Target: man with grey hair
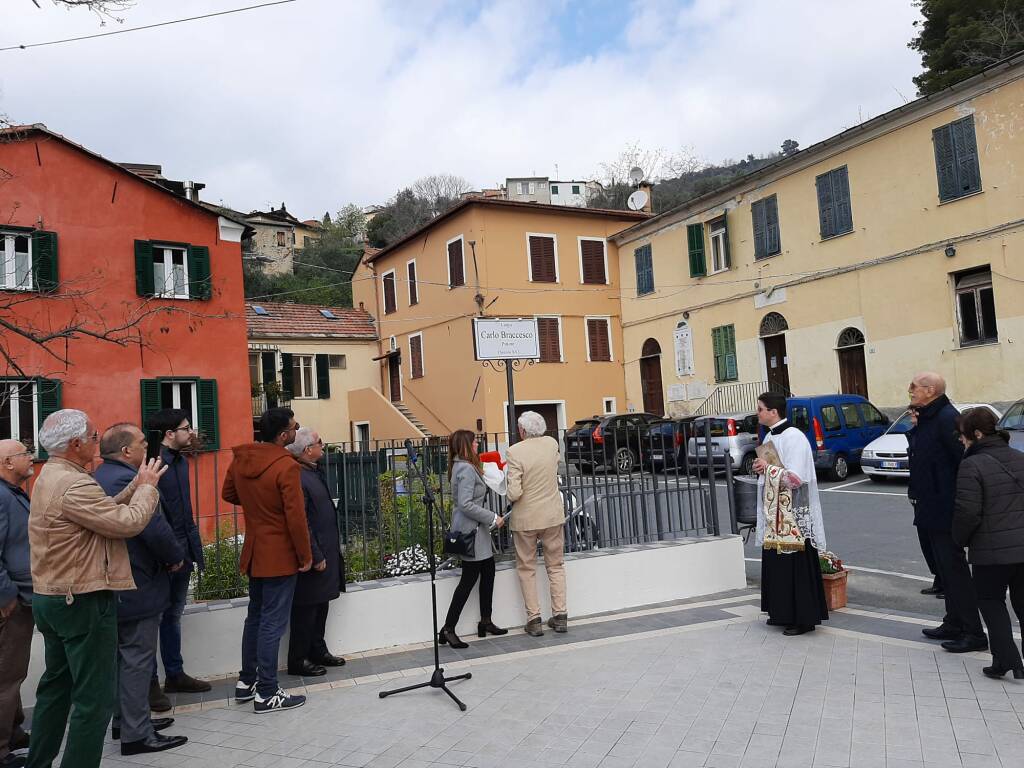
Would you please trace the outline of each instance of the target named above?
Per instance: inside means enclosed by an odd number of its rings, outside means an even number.
[[[542,416],[535,412],[526,411],[517,420],[520,441],[507,449],[507,500],[513,503],[510,526],[516,552],[516,567],[527,615],[524,631],[532,636],[544,635],[535,577],[537,541],[541,543],[549,584],[552,615],[547,624],[557,633],[567,632],[566,588],[564,565],[564,508],[558,485],[559,450],[557,441],[546,434],[547,426]]]
[[[66,726],[68,731],[64,765],[89,768],[100,765],[105,730],[113,711],[117,633],[115,592],[135,589],[124,539],[141,533],[157,509],[159,497],[156,485],[163,472],[159,458],[143,464],[134,480],[115,498],[108,497],[87,471],[94,459],[99,435],[84,412],[64,408],[47,417],[39,431],[39,442],[50,455],[34,486],[29,519],[34,619],[44,641],[46,668],[38,684],[28,762],[29,766],[49,767],[58,754]]]

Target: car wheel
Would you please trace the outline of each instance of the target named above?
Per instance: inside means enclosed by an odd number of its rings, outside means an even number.
[[[848,462],[844,455],[838,454],[834,459],[828,475],[832,481],[841,481],[846,479],[849,475],[850,470]]]
[[[614,466],[617,473],[622,474],[631,472],[636,463],[635,457],[632,451],[628,448],[621,448],[614,454]]]
[[[740,470],[740,475],[750,475],[754,474],[753,469],[753,465],[755,458],[755,454],[749,452],[743,459],[741,463]]]
[[[871,481],[878,483],[883,483],[887,481],[887,476],[871,474],[867,476],[871,479]]]

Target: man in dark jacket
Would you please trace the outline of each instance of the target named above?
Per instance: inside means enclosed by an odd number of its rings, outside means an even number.
[[[22,487],[33,473],[33,455],[24,444],[16,440],[0,440],[0,768],[13,768],[24,765],[24,757],[12,755],[12,750],[28,748],[29,735],[22,728],[24,717],[21,703],[20,688],[28,672],[33,629],[31,561],[28,535],[29,497]]]
[[[240,559],[240,570],[249,575],[249,604],[242,637],[242,668],[235,690],[236,703],[254,700],[254,712],[263,713],[294,708],[306,703],[304,696],[286,694],[278,685],[277,668],[280,642],[288,622],[298,573],[308,571],[312,564],[312,555],[304,505],[299,465],[284,447],[292,442],[299,427],[290,408],[270,408],[260,419],[261,442],[233,447],[234,458],[226,473],[222,494],[224,501],[242,506],[246,531]]]
[[[987,649],[988,643],[979,616],[975,593],[963,548],[955,545],[951,534],[957,475],[963,452],[956,429],[957,411],[945,394],[946,385],[942,376],[933,372],[922,372],[914,377],[909,387],[910,405],[917,413],[917,425],[907,433],[910,474],[908,495],[914,507],[914,524],[927,533],[932,547],[937,573],[945,591],[945,615],[940,626],[922,630],[927,637],[944,641],[941,646],[948,651],[958,653]]]
[[[159,455],[167,469],[159,484],[162,508],[184,554],[185,566],[170,575],[170,602],[161,619],[159,635],[160,654],[165,674],[164,691],[160,690],[155,665],[150,692],[150,704],[156,711],[165,711],[171,707],[164,692],[205,692],[212,689],[209,682],[194,678],[185,673],[181,649],[181,617],[184,611],[191,574],[195,565],[201,572],[205,565],[200,535],[194,517],[191,499],[188,461],[182,452],[191,445],[194,433],[188,412],[182,409],[166,408],[151,415],[147,425],[152,436],[160,441]]]
[[[300,676],[318,676],[326,674],[326,666],[343,666],[346,660],[330,653],[325,640],[326,625],[330,601],[336,599],[344,589],[344,563],[341,552],[336,508],[325,479],[318,464],[324,453],[323,444],[317,432],[304,426],[297,431],[295,440],[287,448],[301,465],[301,480],[313,558],[312,569],[298,576],[291,613],[288,659],[288,674]]]
[[[118,638],[117,647],[117,698],[112,727],[112,738],[121,740],[121,755],[130,755],[162,751],[178,747],[188,741],[184,736],[166,737],[157,732],[173,725],[173,718],[150,719],[148,693],[157,644],[157,633],[161,617],[170,602],[170,572],[182,569],[184,554],[162,511],[158,509],[140,534],[126,541],[135,589],[117,593]],[[146,456],[147,440],[136,425],[121,423],[109,427],[102,435],[99,446],[103,464],[95,471],[94,478],[108,495],[114,496],[130,485]]]

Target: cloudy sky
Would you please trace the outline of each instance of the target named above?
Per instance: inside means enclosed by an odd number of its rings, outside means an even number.
[[[423,174],[446,172],[462,175],[476,186],[491,186],[508,176],[534,174],[574,178],[591,177],[629,143],[672,150],[689,146],[706,161],[768,153],[790,136],[805,146],[915,97],[911,78],[920,71],[919,57],[907,48],[917,13],[907,0],[350,0],[297,0],[291,3],[210,19],[91,40],[0,53],[0,113],[19,123],[39,122],[116,161],[159,163],[170,178],[203,180],[205,199],[248,210],[282,202],[303,219],[344,205],[382,202]],[[3,0],[0,46],[41,42],[114,29],[86,11],[67,12],[44,0]],[[254,4],[261,0],[140,0],[123,15],[125,28]]]

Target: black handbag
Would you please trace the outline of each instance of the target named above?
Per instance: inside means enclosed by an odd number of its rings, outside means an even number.
[[[457,556],[465,558],[472,558],[475,553],[475,530],[468,532],[461,532],[450,528],[444,535],[443,550],[445,554]]]

